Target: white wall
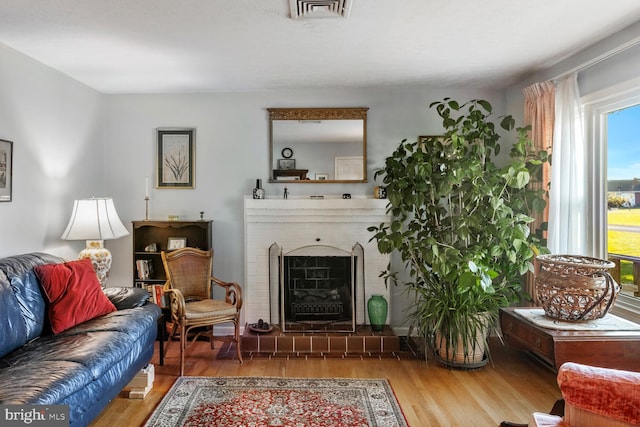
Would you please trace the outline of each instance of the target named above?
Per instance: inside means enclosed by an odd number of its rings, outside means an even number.
[[[269,166],[268,153],[268,118],[266,107],[368,107],[368,184],[286,184],[291,195],[326,194],[372,194],[375,184],[373,173],[403,138],[416,140],[419,135],[441,132],[440,123],[428,104],[447,96],[460,100],[482,97],[492,102],[498,115],[504,111],[504,101],[501,93],[482,90],[433,89],[416,87],[396,87],[392,88],[350,89],[241,93],[141,95],[115,95],[106,97],[106,143],[105,162],[108,194],[113,197],[122,220],[131,230],[131,221],[144,219],[144,198],[145,176],[155,182],[156,141],[155,132],[156,127],[196,127],[196,188],[192,190],[156,189],[151,190],[150,219],[166,219],[169,214],[176,214],[185,219],[197,219],[200,211],[205,211],[205,218],[214,220],[213,237],[215,252],[214,269],[217,276],[226,280],[242,281],[244,274],[243,197],[250,194],[257,178],[262,178],[267,195],[281,197],[285,184],[268,183]],[[109,283],[130,285],[133,272],[131,261],[131,235],[106,244],[115,256]],[[397,295],[392,298],[393,324],[400,324],[405,301]],[[393,294],[399,293],[401,289],[392,289]]]
[[[104,188],[103,135],[103,95],[44,65],[0,43],[0,139],[13,141],[13,201],[0,204],[0,257],[34,251],[45,251],[69,258],[75,258],[78,252],[85,246],[84,242],[70,242],[59,240],[69,218],[74,198],[100,196]]]

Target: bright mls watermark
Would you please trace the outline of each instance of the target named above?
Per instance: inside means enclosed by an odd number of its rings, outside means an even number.
[[[39,427],[69,427],[69,405],[0,405],[0,427],[34,426]]]

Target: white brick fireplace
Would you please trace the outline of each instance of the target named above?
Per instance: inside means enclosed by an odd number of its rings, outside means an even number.
[[[358,324],[367,324],[368,320],[364,312],[365,301],[373,294],[383,294],[390,303],[390,294],[379,274],[388,266],[389,256],[380,254],[375,241],[369,242],[373,234],[366,229],[370,226],[389,222],[389,217],[386,213],[387,200],[381,200],[362,196],[349,199],[344,199],[337,197],[326,197],[322,199],[312,199],[308,197],[300,197],[285,199],[254,199],[247,195],[244,202],[245,240],[245,277],[243,289],[243,323],[255,323],[260,319],[270,321],[270,289],[269,266],[270,258],[269,249],[275,243],[286,252],[307,246],[324,245],[341,249],[346,252],[351,252],[355,244],[359,243],[364,249],[364,282],[359,281],[360,289],[356,289],[356,318]]]

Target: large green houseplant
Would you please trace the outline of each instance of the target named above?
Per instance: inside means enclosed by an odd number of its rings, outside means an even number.
[[[545,208],[544,191],[532,189],[528,184],[548,159],[546,151],[534,152],[525,128],[515,128],[512,116],[502,117],[498,126],[493,122],[491,105],[485,100],[473,100],[463,104],[447,98],[431,105],[440,117],[445,130],[442,135],[425,137],[416,142],[403,141],[386,160],[383,168],[375,172],[386,188],[392,221],[370,229],[381,253],[398,252],[406,266],[410,278],[403,281],[409,291],[415,294],[415,303],[407,311],[411,329],[428,338],[445,364],[462,366],[487,363],[483,347],[487,334],[487,325],[497,321],[499,308],[521,298],[522,276],[533,269],[532,259],[539,250],[545,250],[537,233],[530,232],[531,213]],[[509,159],[495,160],[500,150],[499,127],[504,132],[517,131]],[[383,273],[389,281],[399,283],[398,272],[389,270]],[[481,361],[476,360],[479,346]]]

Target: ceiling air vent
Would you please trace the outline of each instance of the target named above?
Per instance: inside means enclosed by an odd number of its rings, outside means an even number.
[[[289,0],[290,4],[290,13],[292,19],[307,18],[318,18],[339,17],[348,18],[353,0]]]

